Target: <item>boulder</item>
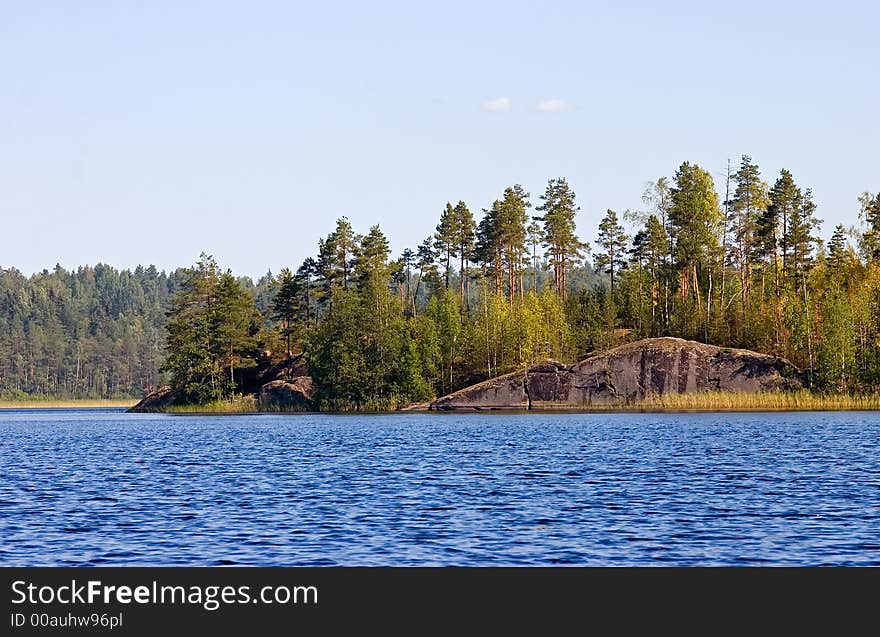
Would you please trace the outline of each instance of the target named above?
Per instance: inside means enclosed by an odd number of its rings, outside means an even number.
[[[175,403],[176,395],[168,384],[146,393],[140,402],[127,410],[132,413],[161,411],[165,408]]]
[[[312,409],[312,400],[314,396],[314,389],[312,379],[308,376],[299,376],[288,381],[284,380],[275,380],[262,385],[258,395],[258,402],[261,409],[284,411],[308,411]]]
[[[431,403],[429,409],[434,410],[469,409],[529,409],[529,401],[524,382],[527,374],[521,371],[496,377],[450,394]]]
[[[577,409],[598,405],[631,404],[655,395],[718,391],[750,393],[801,389],[804,385],[802,374],[784,359],[740,349],[724,348],[676,338],[654,338],[629,343],[590,357],[569,367],[555,361],[549,361],[466,388],[437,400],[429,408],[436,410],[478,409]]]

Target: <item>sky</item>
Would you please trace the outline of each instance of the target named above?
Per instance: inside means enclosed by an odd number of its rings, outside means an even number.
[[[193,264],[203,250],[238,274],[254,276],[298,265],[345,214],[360,233],[379,223],[396,254],[432,233],[446,201],[464,200],[477,216],[511,184],[522,183],[536,204],[549,178],[567,177],[582,207],[576,222],[583,240],[592,241],[604,210],[641,209],[644,186],[690,160],[709,170],[723,193],[726,165],[749,153],[770,183],[787,167],[801,187],[812,187],[826,238],[836,223],[857,224],[859,192],[880,190],[879,4],[874,2],[456,2],[235,2],[140,1],[0,2],[0,266],[26,272],[101,262],[124,268],[152,264],[165,270]]]

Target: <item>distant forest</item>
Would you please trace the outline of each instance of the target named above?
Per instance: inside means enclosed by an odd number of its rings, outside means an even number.
[[[166,323],[170,301],[186,276],[181,268],[169,275],[152,267],[137,267],[133,272],[99,264],[68,271],[59,266],[26,278],[16,269],[0,269],[0,399],[59,398],[117,398],[140,397],[144,391],[168,381],[160,370],[165,359]],[[259,288],[249,279],[242,280],[242,287],[265,299],[270,280],[263,278]]]
[[[195,266],[166,274],[152,267],[121,271],[102,265],[70,272],[58,268],[26,278],[14,270],[0,270],[0,396],[107,397],[134,396],[167,381],[192,403],[230,398],[240,391],[241,369],[292,356],[304,361],[315,383],[319,407],[331,409],[382,409],[426,399],[549,357],[567,361],[637,338],[668,335],[783,356],[804,370],[815,391],[866,393],[880,388],[880,194],[864,193],[853,201],[853,227],[837,225],[826,244],[817,235],[821,222],[810,190],[785,169],[768,181],[747,155],[720,185],[701,167],[685,161],[672,176],[647,185],[641,211],[607,211],[587,244],[576,227],[577,197],[565,179],[551,179],[536,200],[519,185],[509,187],[477,216],[463,201],[441,207],[426,240],[394,257],[378,224],[360,235],[344,216],[301,265],[254,281],[223,270],[211,256],[203,255]]]

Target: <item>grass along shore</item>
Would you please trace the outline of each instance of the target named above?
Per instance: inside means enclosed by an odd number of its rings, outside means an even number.
[[[0,409],[59,409],[82,408],[129,408],[138,403],[137,399],[128,399],[16,399],[12,400],[0,399]]]
[[[784,411],[880,411],[880,394],[857,395],[837,394],[819,394],[804,390],[795,392],[765,392],[761,393],[707,392],[688,394],[670,394],[653,396],[641,401],[623,404],[596,404],[582,407],[561,405],[557,408],[534,410],[548,412],[617,412],[621,413],[702,411],[709,412]],[[283,412],[283,409],[261,407],[253,396],[247,395],[200,405],[173,405],[157,410],[166,413],[189,414],[236,414],[266,412]],[[367,413],[383,413],[368,409],[345,409],[326,413],[348,413],[360,411]],[[472,413],[470,409],[451,413]],[[473,410],[485,413],[493,410]],[[409,411],[425,411],[416,408]]]
[[[750,393],[724,392],[706,392],[687,394],[668,394],[652,396],[641,401],[624,405],[596,405],[589,407],[590,411],[646,411],[651,412],[706,411],[731,412],[742,411],[853,411],[864,410],[869,411],[880,410],[880,394],[857,395],[839,394],[821,394],[804,390],[792,392],[772,392]]]
[[[254,396],[250,395],[238,396],[228,400],[218,400],[202,404],[172,405],[155,410],[161,413],[186,414],[241,414],[265,411],[260,409]]]

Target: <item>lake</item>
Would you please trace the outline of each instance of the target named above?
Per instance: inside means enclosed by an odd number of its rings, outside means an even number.
[[[644,414],[453,414],[184,416],[122,413],[114,410],[0,411],[0,565],[850,565],[880,565],[880,414],[863,412]]]

